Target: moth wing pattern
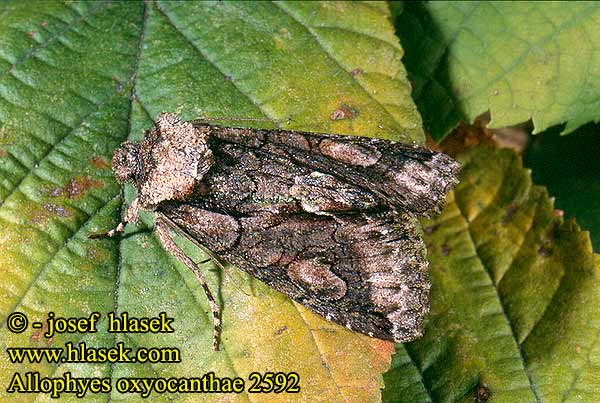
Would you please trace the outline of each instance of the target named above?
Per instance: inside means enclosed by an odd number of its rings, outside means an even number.
[[[262,149],[268,153],[281,156],[298,165],[309,167],[317,171],[330,174],[342,180],[373,192],[386,204],[420,215],[439,211],[443,205],[446,193],[458,182],[459,163],[446,155],[421,147],[374,138],[277,130],[252,130],[236,128],[219,128],[213,135],[222,141],[237,143],[252,148]]]
[[[262,213],[282,214],[287,215],[306,213],[321,215],[328,214],[351,214],[386,209],[377,196],[370,191],[340,179],[332,175],[317,171],[308,166],[293,161],[260,148],[253,148],[238,144],[226,143],[212,143],[211,149],[215,157],[216,162],[199,184],[197,194],[192,195],[191,199],[195,203],[203,205],[206,209],[222,211],[235,216]]]
[[[264,212],[249,216],[237,217],[212,211],[187,203],[173,203],[160,210],[183,231],[226,260],[329,320],[365,334],[383,339],[401,342],[411,340],[421,335],[423,319],[428,310],[429,282],[423,244],[410,216],[404,213],[387,212],[334,217],[325,215],[299,214],[289,216]]]

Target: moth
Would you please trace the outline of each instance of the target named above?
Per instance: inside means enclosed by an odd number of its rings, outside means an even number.
[[[172,233],[180,233],[208,253],[218,263],[225,260],[329,320],[373,337],[400,342],[413,340],[422,334],[423,320],[429,309],[429,282],[424,244],[419,233],[416,217],[441,210],[446,194],[458,181],[459,163],[447,156],[421,147],[378,139],[292,131],[221,127],[199,122],[187,122],[170,113],[162,113],[142,142],[125,142],[115,151],[112,164],[117,181],[133,183],[137,193],[118,226],[104,235],[113,236],[124,231],[125,224],[137,221],[139,209],[156,212],[155,231],[163,247],[193,271],[207,296],[214,319],[212,348],[218,350],[221,324],[220,309],[199,268],[173,240]]]

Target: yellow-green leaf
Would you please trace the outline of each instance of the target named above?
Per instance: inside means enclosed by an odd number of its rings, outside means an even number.
[[[392,369],[386,376],[385,402],[592,402],[597,401],[600,381],[600,256],[593,254],[589,234],[579,230],[574,221],[565,221],[555,212],[545,189],[532,184],[529,172],[523,169],[519,158],[511,151],[480,148],[462,156],[461,182],[449,196],[443,214],[424,223],[432,283],[431,314],[422,339],[405,345],[398,345]]]

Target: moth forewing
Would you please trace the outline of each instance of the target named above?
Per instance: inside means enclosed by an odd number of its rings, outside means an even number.
[[[393,212],[334,216],[307,214],[300,214],[287,216],[264,213],[235,217],[205,209],[191,203],[175,203],[160,208],[160,213],[170,218],[178,227],[216,253],[222,258],[330,320],[356,331],[387,340],[410,341],[421,334],[423,318],[427,311],[429,286],[426,261],[423,252],[423,245],[409,215]],[[220,228],[219,237],[211,233],[214,227]]]
[[[459,163],[447,155],[424,148],[380,139],[293,131],[238,128],[210,127],[212,142],[217,139],[223,142],[237,144],[255,150],[260,149],[268,154],[280,156],[293,164],[336,176],[343,182],[357,185],[371,193],[377,195],[383,203],[418,215],[439,210],[445,200],[445,195],[458,181]],[[205,131],[208,125],[197,125]]]
[[[218,345],[220,322],[219,309],[198,268],[171,239],[170,231],[179,231],[209,251],[211,256],[231,263],[329,320],[374,337],[402,342],[421,336],[423,320],[428,311],[429,283],[424,245],[416,228],[415,215],[437,211],[443,203],[446,194],[458,181],[459,164],[449,157],[420,147],[400,144],[384,140],[280,130],[230,128],[181,121],[175,114],[163,113],[158,117],[156,125],[139,144],[128,142],[115,152],[113,168],[120,182],[131,182],[137,190],[137,197],[119,226],[109,234],[122,232],[125,222],[136,221],[138,209],[157,211],[156,230],[164,247],[193,271],[200,282],[209,300],[215,321],[213,347]]]

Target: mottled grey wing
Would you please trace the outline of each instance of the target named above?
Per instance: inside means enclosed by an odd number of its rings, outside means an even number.
[[[421,147],[402,144],[380,139],[278,130],[252,130],[236,128],[220,128],[212,132],[213,140],[210,148],[222,147],[222,143],[235,143],[259,151],[265,155],[277,155],[288,160],[292,164],[309,168],[315,171],[331,175],[343,182],[351,184],[376,195],[381,202],[416,214],[425,214],[431,211],[438,211],[444,203],[446,193],[458,182],[459,163],[446,155]]]
[[[307,214],[272,214],[267,212],[246,216],[234,216],[211,211],[189,203],[173,203],[159,207],[159,212],[166,215],[186,233],[226,261],[232,263],[253,276],[328,319],[356,331],[383,339],[405,342],[421,336],[424,315],[428,312],[429,283],[423,243],[415,228],[413,220],[408,214],[392,212],[335,216]]]
[[[275,214],[311,213],[318,214],[352,214],[390,209],[373,192],[350,183],[345,182],[331,175],[317,172],[312,168],[289,160],[285,157],[243,145],[230,143],[211,144],[211,149],[216,161],[211,168],[203,177],[198,189],[190,200],[210,210],[223,212],[235,216],[269,212]]]

